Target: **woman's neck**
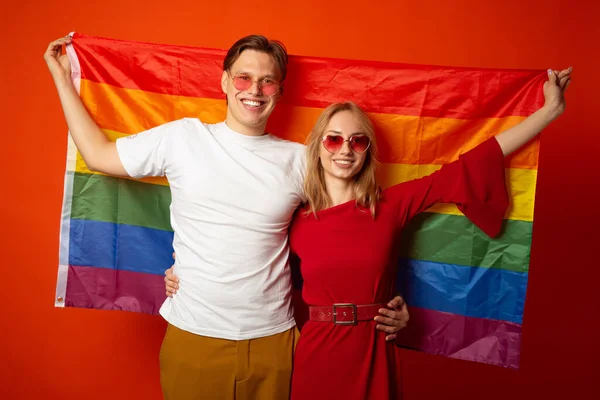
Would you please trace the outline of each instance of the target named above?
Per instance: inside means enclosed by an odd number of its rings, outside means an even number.
[[[336,206],[345,203],[354,199],[355,198],[354,183],[353,181],[349,180],[338,179],[330,177],[326,177],[325,180],[326,190],[331,202],[331,206]]]

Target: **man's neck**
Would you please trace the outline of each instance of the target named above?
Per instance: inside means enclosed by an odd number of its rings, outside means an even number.
[[[266,124],[259,126],[253,126],[251,127],[241,124],[233,118],[228,115],[225,121],[229,128],[237,133],[248,136],[261,136],[265,134]]]

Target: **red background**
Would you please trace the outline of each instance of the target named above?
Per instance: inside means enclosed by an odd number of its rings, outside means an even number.
[[[73,30],[90,35],[172,44],[225,48],[245,34],[258,33],[283,40],[291,54],[427,64],[500,68],[574,68],[566,113],[543,133],[528,294],[525,310],[521,369],[517,371],[406,351],[404,367],[405,399],[468,399],[586,399],[599,398],[599,335],[595,322],[600,304],[593,292],[600,277],[597,250],[599,176],[598,97],[600,66],[597,55],[600,46],[599,5],[583,5],[583,1],[565,3],[551,0],[459,1],[334,1],[306,0],[292,3],[266,0],[257,3],[228,0],[205,2],[104,0],[100,1],[29,1],[2,3],[0,30],[3,38],[1,70],[2,94],[0,99],[3,127],[2,159],[5,171],[1,205],[4,284],[0,357],[1,399],[160,399],[158,355],[165,325],[160,317],[122,312],[53,308],[58,256],[59,224],[66,150],[66,127],[53,85],[42,57],[48,42]]]

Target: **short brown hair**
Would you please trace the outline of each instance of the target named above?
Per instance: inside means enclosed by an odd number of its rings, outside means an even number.
[[[228,72],[244,50],[253,50],[265,53],[271,56],[277,65],[281,76],[281,84],[285,80],[287,69],[288,55],[285,46],[280,41],[267,39],[265,36],[259,35],[250,35],[240,39],[234,43],[227,53],[223,63],[223,70]]]

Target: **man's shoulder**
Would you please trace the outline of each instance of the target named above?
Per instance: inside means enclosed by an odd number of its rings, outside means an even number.
[[[148,131],[168,132],[169,134],[174,133],[182,132],[191,130],[206,129],[205,125],[200,120],[193,118],[182,118],[175,120],[169,121],[148,129]]]
[[[208,133],[211,129],[211,125],[203,122],[196,118],[186,118],[188,117],[168,122],[160,126],[162,128],[169,134],[172,139],[177,140],[189,140],[190,136],[196,136],[200,133]]]
[[[178,120],[173,121],[174,127],[183,130],[192,130],[199,131],[197,130],[203,131],[209,129],[210,125],[203,122],[197,118],[184,117]]]
[[[278,136],[270,134],[272,141],[278,146],[291,152],[304,154],[306,150],[306,146],[304,144],[294,141],[282,138]]]

